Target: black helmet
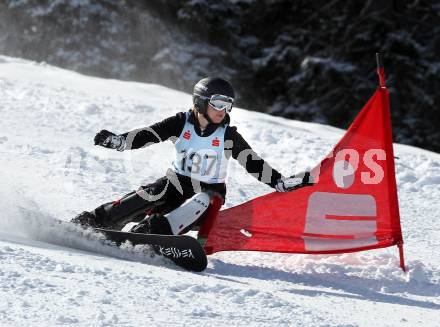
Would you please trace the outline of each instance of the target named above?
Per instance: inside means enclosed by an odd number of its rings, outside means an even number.
[[[194,86],[193,97],[193,103],[196,110],[205,116],[207,109],[210,97],[216,94],[226,96],[231,98],[235,97],[234,91],[231,84],[227,81],[221,78],[217,77],[209,77],[202,79]]]

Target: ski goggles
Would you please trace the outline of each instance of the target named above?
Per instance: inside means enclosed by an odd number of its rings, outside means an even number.
[[[205,97],[205,99],[209,99],[209,105],[216,110],[220,111],[224,110],[228,113],[231,112],[234,100],[233,98],[223,95],[217,94],[215,94],[208,98]]]

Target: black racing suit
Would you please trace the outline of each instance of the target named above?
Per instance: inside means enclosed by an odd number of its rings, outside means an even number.
[[[226,183],[209,184],[193,180],[189,177],[176,173],[169,168],[166,175],[152,183],[141,187],[137,190],[127,194],[119,200],[104,204],[90,212],[85,212],[93,217],[93,225],[97,226],[121,229],[128,221],[139,221],[144,218],[146,214],[152,214],[156,213],[165,214],[177,208],[196,193],[201,192],[220,195],[223,199],[223,204],[226,196]],[[274,169],[255,153],[249,145],[237,131],[237,128],[227,125],[225,132],[225,156],[235,158],[245,169],[259,180],[274,188],[281,175],[279,172]],[[121,134],[126,138],[127,144],[126,150],[134,150],[169,139],[174,142],[181,134],[186,122],[187,117],[184,112],[180,112],[173,116],[165,119],[146,128]],[[218,125],[210,124],[202,131],[194,112],[190,111],[188,117],[189,123],[193,124],[196,132],[199,136],[209,136],[217,129]],[[230,118],[227,114],[221,125],[229,124]]]

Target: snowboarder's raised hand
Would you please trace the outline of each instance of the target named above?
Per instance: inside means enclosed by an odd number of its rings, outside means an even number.
[[[125,143],[126,145],[125,138],[121,135],[117,135],[113,133],[106,130],[101,130],[101,131],[97,133],[94,139],[94,143],[95,145],[99,145],[108,148],[115,149],[119,151],[123,151],[125,148]]]
[[[296,175],[290,176],[292,177],[284,178],[284,177],[279,179],[277,184],[275,187],[277,192],[287,192],[295,190],[302,187],[309,186],[313,185],[313,181],[310,172],[303,172]]]

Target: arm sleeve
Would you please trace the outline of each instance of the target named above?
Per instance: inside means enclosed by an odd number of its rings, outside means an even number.
[[[167,118],[161,121],[147,127],[135,130],[121,134],[121,135],[125,137],[127,145],[125,150],[132,149],[138,149],[152,144],[153,143],[157,143],[165,141],[173,137],[177,138],[180,134],[186,121],[186,117],[185,113],[181,112],[173,116]]]
[[[239,162],[239,164],[245,168],[247,172],[262,182],[274,188],[276,186],[278,179],[283,176],[278,171],[273,168],[258,155],[237,131],[235,127],[228,127],[225,134],[225,150],[227,157],[231,156]]]

